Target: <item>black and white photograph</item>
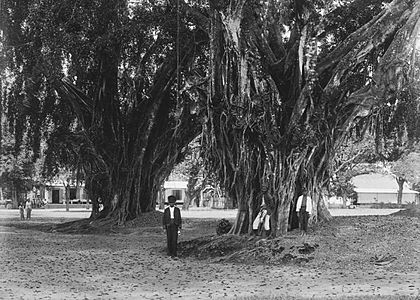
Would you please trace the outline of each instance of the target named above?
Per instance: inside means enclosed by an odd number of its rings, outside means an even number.
[[[420,0],[0,0],[0,300],[52,300],[129,299],[138,300],[420,300]]]

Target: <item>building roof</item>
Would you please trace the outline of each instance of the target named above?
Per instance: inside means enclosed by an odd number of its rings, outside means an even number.
[[[164,188],[167,189],[187,189],[188,181],[165,181],[164,184]]]
[[[381,189],[393,189],[398,190],[398,185],[396,180],[394,176],[385,174],[372,173],[370,174],[365,174],[356,176],[351,179],[356,189],[357,188]],[[410,189],[406,183],[404,185],[404,189]]]
[[[373,193],[392,194],[397,194],[399,190],[395,189],[390,189],[368,188],[354,188],[355,192],[360,193]],[[408,189],[403,189],[403,194],[419,194],[419,192]]]
[[[393,175],[374,173],[370,174],[365,174],[356,176],[351,179],[355,187],[355,191],[359,193],[363,192],[366,193],[398,193],[398,185],[396,180]],[[405,182],[403,186],[403,193],[418,193],[418,192],[411,190],[406,182]]]

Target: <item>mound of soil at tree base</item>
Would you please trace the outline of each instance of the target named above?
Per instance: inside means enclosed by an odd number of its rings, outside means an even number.
[[[150,212],[141,214],[138,218],[129,221],[123,226],[128,227],[160,227],[162,226],[162,222],[163,212],[157,211],[154,211]]]
[[[241,236],[231,235],[222,235],[220,236],[211,236],[201,237],[193,240],[180,243],[179,248],[179,252],[180,256],[194,256],[200,259],[212,259],[216,262],[226,262],[260,264],[291,264],[296,263],[298,264],[307,262],[313,259],[312,253],[317,249],[319,245],[296,240],[293,236],[286,238],[267,239],[258,237]]]
[[[137,230],[135,228],[154,227],[161,227],[163,213],[158,211],[154,211],[142,214],[138,218],[128,221],[121,225],[117,223],[117,219],[108,218],[93,220],[89,219],[85,219],[59,224],[55,224],[46,228],[40,228],[41,230],[53,232],[71,233],[80,234],[100,234],[125,233],[127,234]]]
[[[258,237],[223,235],[219,236],[215,235],[202,236],[195,239],[181,242],[179,246],[179,253],[182,258],[190,256],[215,262],[257,265],[297,265],[308,264],[322,268],[329,267],[335,269],[335,263],[353,265],[358,265],[354,268],[364,268],[368,265],[390,265],[394,268],[400,269],[416,269],[417,263],[410,257],[417,239],[417,234],[420,229],[418,219],[414,217],[370,216],[351,216],[347,217],[334,217],[329,223],[321,223],[310,227],[308,235],[301,236],[299,230],[288,232],[286,236],[272,239],[266,239]]]
[[[396,216],[400,216],[415,217],[420,218],[420,206],[417,205],[403,210],[401,210],[390,215]]]

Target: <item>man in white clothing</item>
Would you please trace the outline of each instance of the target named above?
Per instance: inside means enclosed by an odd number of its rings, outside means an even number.
[[[253,232],[255,235],[259,235],[259,231],[262,229],[264,230],[263,234],[266,238],[269,234],[270,230],[270,214],[268,213],[267,206],[264,202],[260,208],[260,210],[253,223]]]
[[[312,209],[312,199],[308,196],[307,191],[308,190],[304,189],[303,188],[302,195],[298,197],[296,207],[296,212],[298,213],[299,219],[299,225],[303,235],[307,233],[308,221],[310,213],[311,215]]]

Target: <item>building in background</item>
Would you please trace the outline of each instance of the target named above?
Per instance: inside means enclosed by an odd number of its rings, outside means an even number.
[[[176,204],[183,204],[186,198],[187,187],[188,181],[176,180],[168,180],[170,181],[165,181],[163,187],[160,192],[161,193],[160,197],[163,197],[165,203],[169,202],[168,201],[168,196],[172,195],[175,196],[176,200]]]
[[[50,182],[46,184],[45,189],[45,202],[48,204],[65,204],[66,198],[66,188],[64,182],[55,181],[54,182]],[[83,184],[79,184],[78,186],[74,184],[70,184],[69,195],[70,200],[70,204],[86,204],[88,200],[88,197]]]
[[[357,203],[360,204],[394,203],[397,204],[398,185],[394,176],[383,174],[374,173],[370,174],[364,174],[353,177],[352,181],[355,187],[354,189],[357,194]],[[410,189],[407,183],[404,183],[402,199],[402,204],[419,203],[419,192]]]

